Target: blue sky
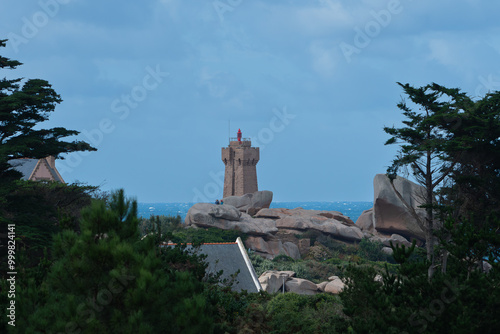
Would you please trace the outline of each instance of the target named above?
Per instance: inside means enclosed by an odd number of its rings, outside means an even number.
[[[332,0],[286,1],[236,0],[149,0],[139,1],[53,0],[31,1],[0,2],[0,37],[11,39],[1,55],[22,61],[24,65],[1,76],[47,79],[64,99],[44,127],[62,126],[80,131],[80,137],[98,148],[97,152],[71,154],[56,163],[66,182],[78,181],[100,186],[105,190],[121,188],[142,202],[170,202],[211,201],[222,196],[223,166],[220,149],[228,144],[228,122],[233,137],[239,129],[261,147],[261,159],[257,167],[259,189],[274,191],[274,201],[372,201],[374,174],[385,172],[398,148],[383,145],[388,138],[381,128],[401,123],[401,115],[396,106],[403,94],[396,81],[419,86],[434,82],[451,87],[458,87],[475,97],[500,88],[500,25],[497,17],[500,10],[500,2],[472,0],[411,1],[403,0],[338,1]]]

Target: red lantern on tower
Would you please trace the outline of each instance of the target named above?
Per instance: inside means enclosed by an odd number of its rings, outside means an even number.
[[[238,142],[241,142],[242,136],[242,134],[241,129],[239,129],[237,134],[237,138]]]

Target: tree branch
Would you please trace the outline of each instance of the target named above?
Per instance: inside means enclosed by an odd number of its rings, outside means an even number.
[[[413,164],[414,168],[418,170],[417,171],[423,176],[421,177],[425,177],[425,174],[421,168],[416,161]]]
[[[432,184],[432,189],[433,189],[450,173],[456,164],[456,158],[455,160],[438,179]]]

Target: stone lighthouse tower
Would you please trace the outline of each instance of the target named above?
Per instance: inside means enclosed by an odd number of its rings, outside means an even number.
[[[229,146],[222,148],[222,160],[225,165],[225,172],[223,197],[234,196],[241,196],[247,193],[253,193],[258,191],[257,177],[256,170],[256,166],[259,160],[259,148],[251,147],[251,143],[250,139],[242,138],[242,133],[239,128],[237,135],[237,138],[231,138]]]

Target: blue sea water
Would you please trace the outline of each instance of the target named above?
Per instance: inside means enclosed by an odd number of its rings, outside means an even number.
[[[374,202],[359,202],[341,201],[339,202],[275,202],[271,203],[271,208],[282,208],[293,209],[299,207],[310,210],[317,210],[338,211],[349,217],[355,222],[362,212],[372,207]],[[168,215],[175,216],[180,215],[183,220],[184,220],[188,210],[195,203],[138,203],[138,211],[139,217],[148,218],[152,215]]]

